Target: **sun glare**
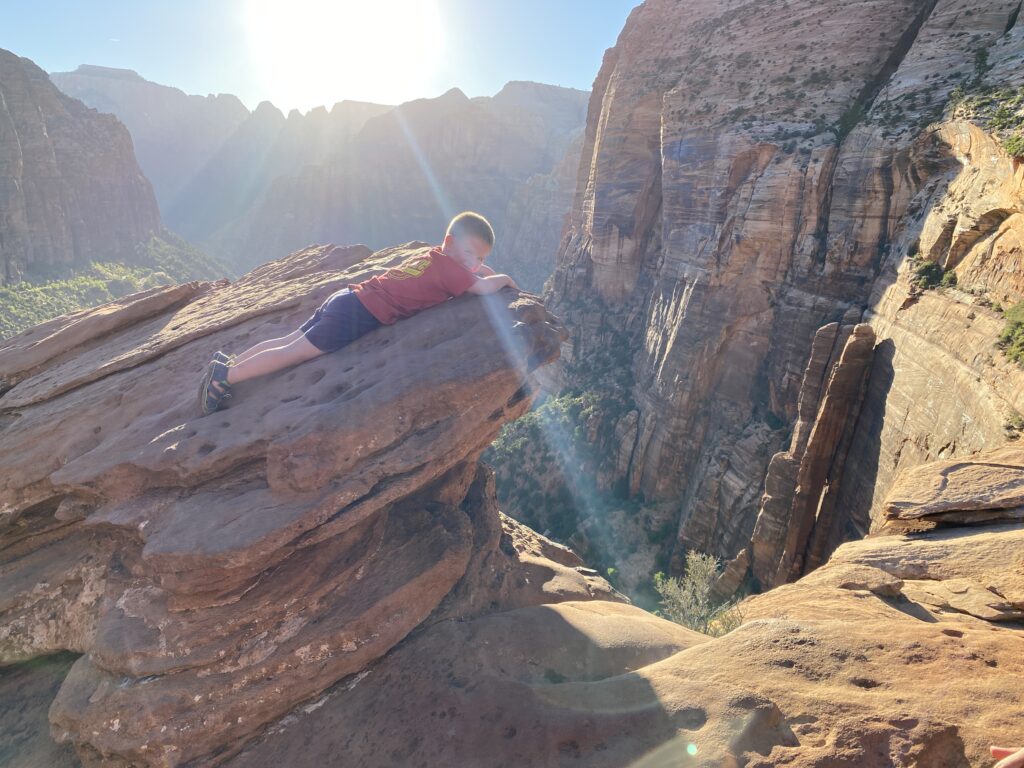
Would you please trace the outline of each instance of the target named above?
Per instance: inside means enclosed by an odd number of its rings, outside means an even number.
[[[286,112],[293,107],[305,111],[320,104],[328,108],[344,98],[390,104],[428,95],[439,66],[438,46],[442,44],[443,27],[435,0],[249,0],[245,4],[245,23],[250,56],[264,96]]]

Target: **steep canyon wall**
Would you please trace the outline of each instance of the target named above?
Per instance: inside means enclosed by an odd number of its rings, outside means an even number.
[[[928,1],[841,3],[687,3],[650,0],[633,11],[615,47],[608,51],[592,92],[574,205],[547,300],[571,329],[558,382],[573,389],[617,388],[622,407],[604,414],[614,438],[600,446],[605,486],[624,485],[632,497],[672,509],[677,528],[673,564],[689,547],[734,559],[771,584],[790,579],[824,558],[842,540],[865,534],[896,471],[920,462],[992,448],[1013,435],[1006,428],[1023,409],[1024,373],[1001,357],[994,344],[1003,322],[991,303],[1019,301],[1022,289],[1018,229],[1020,175],[1016,164],[990,132],[951,110],[952,91],[1018,86],[1021,39],[1017,2]],[[830,322],[849,336],[857,322],[869,324],[875,344],[850,381],[828,392],[843,345],[820,361],[817,384],[807,378],[816,333]],[[958,289],[922,292],[912,277],[915,256],[958,271]],[[779,508],[768,466],[788,448],[793,471],[814,482],[792,483]],[[801,398],[808,400],[810,453],[798,444]],[[607,372],[628,373],[625,388]]]
[[[0,49],[0,270],[0,284],[17,282],[28,269],[54,264],[82,263],[92,259],[131,261],[136,247],[160,229],[160,216],[151,186],[138,167],[128,131],[113,116],[100,114],[57,90],[44,71],[27,59]]]

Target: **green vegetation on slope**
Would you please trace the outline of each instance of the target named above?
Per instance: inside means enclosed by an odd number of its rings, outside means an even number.
[[[506,425],[481,458],[495,468],[497,497],[503,512],[577,551],[590,566],[607,575],[609,581],[643,607],[654,610],[659,600],[649,576],[638,579],[634,565],[625,584],[620,570],[638,551],[650,548],[655,570],[667,570],[676,532],[675,514],[672,503],[647,503],[641,495],[630,496],[625,479],[620,479],[610,491],[598,485],[600,453],[607,448],[622,408],[622,400],[590,391],[571,391],[545,401],[519,419]]]
[[[957,285],[957,276],[953,270],[945,270],[933,261],[921,261],[912,256],[913,272],[912,282],[921,289],[928,289],[938,287],[953,287]]]
[[[957,86],[950,95],[949,105],[952,117],[973,121],[997,137],[1008,154],[1014,157],[1024,157],[1024,87],[981,86],[968,84]]]
[[[573,494],[584,494],[588,499],[596,496],[596,489],[591,488],[593,450],[586,439],[585,426],[598,404],[598,397],[591,392],[565,394],[550,399],[515,421],[505,425],[498,437],[483,454],[483,459],[497,468],[498,495],[503,504],[517,510],[521,521],[562,541],[568,540],[576,530],[579,511]],[[553,474],[557,476],[567,474],[572,475],[548,488],[543,488],[536,477]],[[575,487],[571,491],[566,482],[573,482]]]
[[[1024,301],[1018,303],[1005,312],[1006,325],[998,343],[1005,355],[1024,368]]]
[[[68,265],[49,265],[26,270],[23,282],[0,288],[0,338],[10,337],[32,326],[61,315],[102,304],[128,294],[162,285],[169,285],[200,279],[214,279],[231,275],[226,267],[171,233],[165,231],[137,248],[136,263],[129,265],[111,262],[91,262],[85,268]]]

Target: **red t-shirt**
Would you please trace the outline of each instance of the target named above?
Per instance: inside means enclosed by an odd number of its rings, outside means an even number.
[[[428,253],[412,256],[383,274],[349,286],[370,313],[384,324],[392,324],[399,319],[463,294],[478,278],[464,266],[442,252],[439,246],[435,246]]]

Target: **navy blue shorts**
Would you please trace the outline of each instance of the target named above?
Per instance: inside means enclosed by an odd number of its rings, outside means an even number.
[[[324,352],[331,352],[343,347],[381,324],[365,307],[355,294],[347,287],[330,295],[300,328],[309,342]]]

